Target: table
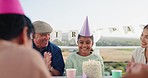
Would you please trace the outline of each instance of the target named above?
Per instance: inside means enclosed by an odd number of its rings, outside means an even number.
[[[66,76],[54,76],[51,78],[66,78]],[[112,76],[105,76],[102,78],[112,78]],[[83,78],[80,76],[76,76],[76,78]]]
[[[66,76],[54,76],[51,78],[66,78]],[[76,76],[76,78],[81,78],[81,76]]]

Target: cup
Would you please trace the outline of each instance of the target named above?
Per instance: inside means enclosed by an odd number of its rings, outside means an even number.
[[[121,78],[122,76],[122,70],[111,70],[112,72],[112,78]]]
[[[76,69],[66,69],[66,72],[67,78],[75,78],[76,74]]]

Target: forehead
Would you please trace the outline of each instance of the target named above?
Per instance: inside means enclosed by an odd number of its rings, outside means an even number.
[[[37,33],[35,34],[42,35],[51,34],[49,33]]]
[[[148,29],[144,29],[142,33],[148,35]]]
[[[85,37],[81,36],[79,39],[80,41],[87,40],[91,40],[91,38],[89,37]]]

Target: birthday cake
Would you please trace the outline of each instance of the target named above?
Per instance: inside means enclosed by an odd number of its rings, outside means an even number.
[[[82,66],[83,74],[84,74],[88,77],[85,78],[102,78],[102,72],[101,63],[99,61],[91,60],[87,60],[89,61],[84,61]]]

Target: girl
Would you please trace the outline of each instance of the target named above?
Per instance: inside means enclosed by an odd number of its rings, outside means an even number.
[[[88,23],[88,19],[86,17],[86,22],[85,22],[83,27],[80,33],[79,35],[78,33],[78,38],[77,42],[79,50],[77,51],[79,52],[75,52],[69,55],[66,61],[65,67],[66,69],[71,68],[77,69],[76,70],[76,75],[78,76],[82,76],[83,71],[82,70],[82,64],[84,61],[88,61],[90,59],[98,61],[101,63],[102,70],[101,70],[103,74],[104,70],[104,66],[103,62],[102,57],[98,55],[93,53],[93,51],[92,47],[94,43],[94,38],[92,34],[90,34]]]

